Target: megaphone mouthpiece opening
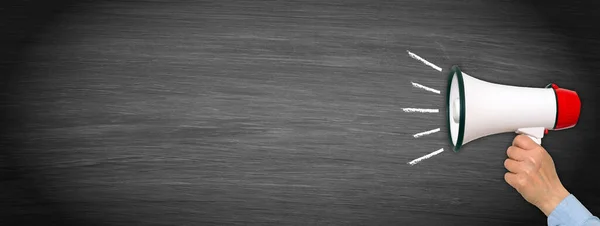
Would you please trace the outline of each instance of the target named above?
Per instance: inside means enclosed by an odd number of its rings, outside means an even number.
[[[459,98],[455,98],[453,102],[452,108],[453,114],[453,119],[455,123],[460,123],[460,100]]]

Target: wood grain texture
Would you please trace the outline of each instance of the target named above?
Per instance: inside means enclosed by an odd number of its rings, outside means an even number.
[[[498,3],[463,1],[149,1],[89,1],[71,5],[29,39],[3,91],[3,177],[6,220],[25,224],[34,220],[107,225],[226,225],[230,224],[275,225],[514,225],[546,224],[543,214],[527,203],[503,180],[505,151],[515,135],[504,134],[487,137],[468,144],[458,153],[453,153],[447,139],[444,96],[411,87],[413,81],[445,92],[447,76],[407,56],[407,49],[445,69],[456,64],[469,74],[488,81],[511,85],[542,87],[551,82],[578,91],[584,106],[578,127],[548,134],[543,145],[549,150],[568,189],[576,195],[595,213],[600,213],[599,185],[593,182],[600,169],[587,159],[599,158],[591,144],[600,137],[595,133],[597,89],[593,60],[599,58],[577,51],[570,41],[575,40],[537,12],[535,4],[508,2]],[[402,112],[403,107],[440,108],[441,114],[424,114]],[[440,148],[448,150],[411,167],[407,162]],[[413,134],[441,127],[441,132],[415,139]],[[586,37],[579,41],[598,45],[598,39]]]

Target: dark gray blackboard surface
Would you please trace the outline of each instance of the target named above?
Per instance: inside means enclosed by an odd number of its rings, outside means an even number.
[[[450,152],[445,121],[444,96],[413,88],[411,81],[444,91],[447,76],[407,56],[408,50],[446,69],[455,64],[471,75],[492,82],[511,85],[541,87],[551,82],[578,92],[583,104],[580,123],[573,129],[548,133],[543,143],[554,158],[564,184],[595,214],[600,214],[598,150],[595,145],[599,115],[596,110],[599,38],[594,34],[597,5],[584,2],[545,3],[523,2],[443,1],[107,1],[60,2],[48,6],[34,1],[9,3],[2,7],[2,71],[1,198],[1,222],[17,225],[42,221],[46,224],[111,225],[434,225],[545,225],[545,216],[503,181],[505,151],[515,134],[502,134],[476,140],[457,153]],[[440,114],[403,113],[405,107],[440,108]],[[448,150],[411,167],[407,162],[441,148]],[[442,132],[416,139],[411,135],[439,127]]]

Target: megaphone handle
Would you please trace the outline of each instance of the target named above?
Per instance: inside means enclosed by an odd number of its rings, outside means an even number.
[[[536,127],[534,128],[523,128],[517,129],[516,133],[521,134],[527,135],[529,137],[536,143],[539,145],[541,145],[542,139],[544,135],[545,131],[545,128],[543,127]]]
[[[526,135],[533,140],[533,141],[539,145],[541,145],[541,143],[542,139],[540,138],[535,137],[530,135]]]

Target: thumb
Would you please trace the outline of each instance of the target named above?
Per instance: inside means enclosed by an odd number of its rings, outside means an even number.
[[[531,139],[531,138],[526,135],[521,134],[521,135],[516,136],[513,141],[513,146],[515,146],[525,150],[531,150],[536,148],[540,146]]]

